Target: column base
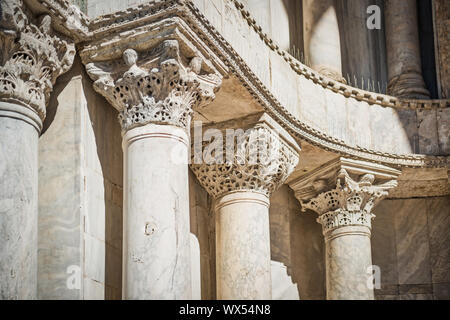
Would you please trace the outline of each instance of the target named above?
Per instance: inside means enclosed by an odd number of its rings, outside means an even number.
[[[420,99],[418,100],[430,99],[430,94],[426,87],[421,75],[415,72],[411,72],[402,74],[391,79],[388,84],[388,93],[396,97],[404,99]]]

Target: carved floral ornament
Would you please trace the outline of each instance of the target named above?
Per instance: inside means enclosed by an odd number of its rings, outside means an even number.
[[[388,195],[388,190],[397,187],[397,180],[391,180],[378,184],[374,184],[375,178],[374,174],[368,173],[361,176],[358,181],[353,180],[345,169],[340,169],[337,175],[336,187],[328,191],[321,193],[314,198],[307,201],[299,199],[302,207],[302,211],[309,209],[317,213],[319,216],[317,220],[323,227],[324,234],[329,231],[342,226],[356,225],[371,227],[371,220],[376,216],[372,213],[372,209],[383,199]]]
[[[198,179],[200,183],[211,196],[218,198],[230,192],[237,191],[250,191],[262,193],[268,196],[286,181],[297,165],[299,160],[299,148],[288,144],[279,133],[265,123],[258,123],[242,135],[233,146],[233,150],[228,150],[223,145],[209,161],[198,163],[194,160],[191,165],[191,169]],[[214,145],[215,141],[203,143],[202,149],[204,153],[212,152],[210,147]],[[217,157],[217,153],[228,154],[225,161],[221,155]],[[196,150],[193,150],[192,157],[196,157]],[[231,159],[228,155],[232,155]]]
[[[1,3],[0,40],[2,48],[0,52],[0,100],[18,103],[34,109],[43,121],[46,113],[45,108],[57,77],[68,70],[72,65],[75,54],[75,46],[72,42],[55,33],[51,26],[52,21],[50,15],[43,15],[35,19],[20,0],[6,0]]]
[[[146,53],[142,53],[140,59],[137,52],[132,49],[128,49],[123,52],[122,61],[94,62],[86,64],[86,69],[89,75],[94,81],[94,89],[104,96],[119,112],[119,120],[124,130],[149,123],[169,124],[186,129],[190,129],[190,121],[194,108],[210,103],[215,97],[215,93],[221,85],[221,77],[215,74],[202,74],[202,58],[198,57],[191,58],[187,66],[183,65],[177,40],[164,40],[161,45]]]

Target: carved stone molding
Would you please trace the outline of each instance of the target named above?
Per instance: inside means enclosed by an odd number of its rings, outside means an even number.
[[[232,147],[224,145],[218,150],[223,152],[223,161],[215,159],[198,164],[193,161],[191,168],[201,184],[210,195],[217,198],[234,191],[249,191],[258,192],[268,196],[286,181],[298,163],[300,147],[296,143],[287,133],[265,114],[260,119],[253,127],[246,130],[237,140]],[[210,146],[218,141],[203,143],[203,152],[207,151]],[[191,157],[195,157],[195,149]]]
[[[224,78],[231,74],[235,75],[263,108],[294,137],[305,140],[321,149],[337,153],[341,155],[389,165],[407,167],[447,167],[449,161],[448,157],[413,154],[397,154],[351,145],[310,126],[308,122],[299,119],[287,111],[286,107],[281,104],[244,61],[239,54],[213,26],[198,8],[190,1],[153,1],[110,14],[98,17],[89,22],[89,37],[83,42],[79,52],[84,64],[96,61],[106,61],[119,58],[126,49],[131,47],[141,53],[156,45],[164,39],[176,39],[181,43],[180,48],[186,58],[191,59],[198,54],[204,59],[203,67],[206,73],[219,72]],[[306,78],[323,87],[350,98],[382,106],[405,109],[446,109],[450,105],[448,100],[404,101],[391,96],[376,94],[348,86],[324,76],[301,63],[280,48],[262,31],[250,14],[238,0],[232,1],[249,25],[269,48],[284,59],[289,66],[299,75]]]
[[[123,59],[105,62],[94,62],[86,64],[86,69],[89,75],[94,81],[94,87],[96,91],[104,96],[119,112],[119,120],[124,130],[150,123],[169,124],[189,130],[193,108],[209,103],[214,99],[215,93],[221,85],[221,77],[215,74],[200,74],[203,61],[201,57],[193,57],[186,66],[183,62],[180,53],[178,40],[164,40],[162,44],[150,51],[142,54],[140,58],[134,49],[128,49],[123,52]]]
[[[374,216],[372,210],[379,202],[387,196],[389,190],[397,187],[397,178],[401,172],[395,169],[383,166],[350,159],[340,158],[304,176],[290,184],[302,206],[302,211],[311,210],[319,215],[317,221],[322,224],[324,235],[330,231],[343,226],[365,226],[371,229],[371,220]]]
[[[48,15],[42,15],[36,18],[21,1],[13,0],[6,0],[1,3],[0,41],[2,48],[0,52],[0,100],[21,104],[36,111],[40,118],[44,120],[46,113],[46,105],[57,77],[68,70],[72,65],[75,54],[75,48],[73,42],[56,33],[52,27],[52,18]]]

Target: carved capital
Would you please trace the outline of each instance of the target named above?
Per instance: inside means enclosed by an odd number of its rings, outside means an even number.
[[[86,65],[86,69],[89,75],[94,81],[94,87],[96,91],[104,96],[119,112],[119,120],[124,130],[150,123],[167,124],[177,126],[189,130],[193,108],[209,103],[215,98],[215,93],[221,85],[221,77],[214,73],[208,73],[202,72],[203,59],[199,56],[191,58],[188,62],[180,56],[179,44],[177,40],[165,40],[158,46],[146,52],[137,53],[134,49],[125,49],[121,59],[104,62],[91,62]]]
[[[311,210],[319,215],[317,221],[322,224],[324,234],[330,231],[343,226],[365,226],[371,229],[371,220],[374,216],[372,210],[378,203],[388,195],[388,191],[397,186],[397,178],[401,171],[376,164],[367,163],[360,161],[342,158],[331,162],[290,184],[302,206],[302,211]]]
[[[72,65],[75,54],[75,47],[73,42],[56,33],[52,27],[52,18],[48,15],[34,16],[21,1],[13,0],[1,1],[0,43],[2,47],[0,54],[0,100],[22,104],[36,111],[41,120],[45,120],[46,108],[50,94],[57,77],[68,70]]]
[[[265,114],[255,125],[240,134],[236,135],[236,131],[221,130],[225,139],[219,145],[217,139],[211,142],[204,142],[202,150],[203,156],[203,162],[199,163],[194,159],[191,168],[201,184],[210,195],[217,198],[234,191],[252,191],[261,193],[268,196],[286,181],[298,163],[300,148],[292,137]],[[212,152],[211,146],[214,150],[215,159],[208,159],[205,154]],[[194,149],[192,157],[195,158],[198,151]],[[224,141],[233,141],[231,146]],[[224,155],[218,158],[217,155]]]

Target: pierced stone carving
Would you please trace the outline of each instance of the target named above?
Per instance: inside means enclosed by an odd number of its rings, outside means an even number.
[[[221,85],[221,77],[215,74],[201,74],[203,60],[199,57],[192,58],[188,66],[183,66],[178,40],[166,40],[160,46],[142,55],[138,61],[138,53],[132,49],[128,49],[123,52],[123,61],[101,62],[94,62],[86,65],[86,69],[91,78],[95,80],[94,85],[95,90],[104,96],[119,112],[119,120],[124,130],[151,123],[169,124],[189,130],[193,108],[209,103],[215,98],[215,93]],[[158,66],[154,66],[155,59],[159,61]]]
[[[372,212],[373,208],[383,199],[387,196],[390,189],[397,187],[396,175],[401,174],[397,170],[382,166],[370,165],[365,166],[362,162],[346,159],[340,159],[318,170],[309,177],[304,177],[291,184],[294,189],[302,207],[302,211],[311,210],[317,213],[319,216],[317,220],[323,227],[324,234],[331,230],[344,226],[366,226],[371,229],[371,220],[375,217]],[[313,193],[313,189],[320,190],[318,195],[308,200]],[[384,180],[384,182],[374,183],[378,178]],[[350,171],[355,178],[350,177]],[[335,181],[334,187],[330,188]]]
[[[91,36],[95,43],[86,42],[80,53],[84,64],[92,61],[90,57],[98,55],[100,50],[102,56],[101,60],[106,61],[104,57],[119,50],[119,44],[124,42],[112,36],[122,31],[127,35],[132,35],[134,40],[142,38],[141,45],[145,40],[145,33],[141,29],[139,34],[129,32],[134,28],[144,25],[148,26],[158,21],[172,21],[177,25],[177,29],[189,28],[189,34],[195,34],[198,41],[204,44],[216,58],[214,64],[215,68],[224,75],[229,72],[236,76],[247,89],[264,108],[269,113],[295,137],[306,141],[325,150],[345,156],[389,165],[407,167],[446,167],[450,164],[448,157],[427,155],[390,153],[348,144],[341,140],[310,126],[308,122],[294,116],[274,97],[272,92],[265,86],[235,50],[224,38],[219,31],[211,28],[211,24],[201,11],[190,1],[159,1],[147,3],[93,19],[90,23]],[[302,64],[283,50],[271,39],[265,34],[239,0],[231,0],[242,16],[270,50],[282,57],[295,73],[310,80],[327,89],[346,97],[376,105],[398,109],[427,109],[438,110],[447,108],[450,104],[447,100],[401,100],[391,96],[376,94],[346,85],[326,77]],[[108,46],[100,45],[103,38],[108,40]]]
[[[233,147],[232,154],[232,159],[228,158],[224,161],[214,161],[209,163],[195,164],[191,164],[191,168],[201,184],[210,195],[217,198],[233,191],[252,191],[259,192],[268,196],[286,181],[295,168],[299,160],[298,151],[282,139],[282,137],[265,123],[258,123],[254,128],[247,130],[244,134]],[[225,154],[230,154],[225,145],[221,151]],[[207,150],[208,144],[204,143],[203,150]]]
[[[75,54],[75,46],[71,41],[65,40],[61,36],[54,33],[51,27],[51,17],[46,14],[35,20],[20,1],[9,0],[1,2],[2,20],[0,24],[0,41],[2,48],[0,52],[0,99],[4,101],[10,101],[22,104],[35,110],[43,121],[46,113],[45,108],[57,77],[68,70],[72,65]]]

